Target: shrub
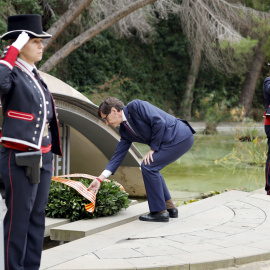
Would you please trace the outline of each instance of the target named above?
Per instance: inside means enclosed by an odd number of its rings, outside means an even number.
[[[255,128],[253,128],[251,129],[248,128],[243,130],[236,129],[237,135],[237,139],[242,142],[253,142],[257,143],[258,134],[258,130]]]
[[[201,118],[205,120],[206,127],[204,131],[202,132],[205,134],[215,134],[217,131],[217,126],[221,121],[226,119],[227,117],[228,119],[228,110],[226,105],[226,101],[224,100],[220,103],[216,102],[216,97],[213,93],[203,98],[200,102],[200,113],[199,111],[195,112],[196,116]]]
[[[90,213],[85,210],[85,205],[89,204],[90,202],[75,190],[69,186],[56,182],[52,181],[50,189],[49,197],[48,202],[46,209],[46,216],[54,218],[65,218],[74,221],[82,219],[89,219],[96,218],[104,216],[109,216],[117,213],[123,208],[128,208],[130,201],[128,198],[128,193],[122,191],[118,185],[114,181],[106,182],[102,182],[102,183],[96,197],[96,203],[94,212]],[[92,181],[88,179],[79,179],[78,181],[82,182],[87,188]]]

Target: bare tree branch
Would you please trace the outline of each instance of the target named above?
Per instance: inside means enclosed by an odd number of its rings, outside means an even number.
[[[257,18],[264,19],[269,18],[269,14],[257,11],[246,7],[234,1],[216,0],[188,0],[182,2],[179,13],[179,17],[181,21],[181,26],[189,41],[189,51],[191,58],[191,66],[185,91],[180,107],[184,118],[191,119],[191,110],[193,98],[193,89],[195,85],[197,74],[200,66],[206,66],[209,64],[218,70],[227,74],[238,73],[242,73],[246,72],[253,54],[252,47],[257,43],[243,38],[251,34]],[[246,50],[245,53],[236,54],[238,46],[243,43]]]
[[[135,34],[138,37],[146,43],[148,34],[155,31],[154,23],[158,22],[157,13],[160,19],[167,19],[169,13],[176,12],[177,8],[180,5],[175,4],[173,0],[159,0],[151,5],[147,5],[142,9],[138,9],[122,19],[111,26],[111,30],[115,33],[120,37],[125,37],[129,38]],[[110,0],[94,0],[93,4],[88,7],[90,23],[91,25],[94,21],[96,23],[102,20],[118,10],[134,2],[133,0],[122,0],[118,1]]]
[[[41,68],[41,70],[48,72],[71,52],[95,36],[109,27],[120,36],[130,37],[135,34],[141,38],[141,40],[146,41],[150,32],[154,32],[153,22],[158,22],[157,13],[159,18],[168,18],[169,13],[176,14],[179,16],[183,30],[187,36],[190,44],[190,54],[192,59],[199,47],[202,50],[205,64],[209,63],[219,69],[228,73],[240,71],[244,72],[243,66],[250,55],[246,54],[240,59],[235,60],[235,49],[231,46],[221,49],[220,45],[226,41],[228,45],[234,45],[240,42],[243,38],[240,33],[240,30],[250,31],[254,16],[270,16],[246,7],[234,1],[216,0],[185,0],[180,4],[174,0],[139,0],[135,1],[131,0],[78,0],[64,15],[47,31],[53,34],[53,39],[49,40],[46,48],[52,43],[65,27],[75,19],[82,10],[87,9],[89,13],[89,24],[87,30],[68,43],[51,57]]]
[[[126,16],[136,10],[152,3],[156,2],[158,0],[138,0],[114,13],[98,23],[94,26],[75,38],[64,46],[51,57],[41,66],[40,70],[44,72],[48,72],[52,70],[58,63],[73,51],[86,42],[112,25]]]
[[[93,0],[79,0],[74,4],[72,4],[70,8],[51,26],[47,32],[51,34],[52,38],[44,40],[43,42],[44,46],[44,51],[46,51],[49,47],[57,38],[67,26],[68,26],[81,14],[83,10],[85,10],[88,5],[90,5]]]
[[[219,70],[228,73],[245,72],[244,65],[245,67],[252,54],[252,50],[247,53],[243,54],[241,58],[235,59],[235,45],[243,39],[242,34],[251,32],[254,25],[254,18],[269,18],[269,14],[248,8],[234,1],[216,0],[190,0],[188,1],[183,1],[179,12],[182,29],[187,36],[190,44],[190,51],[191,59],[196,53],[197,49],[201,47],[201,42],[203,42],[202,51],[203,49],[204,65],[210,64]],[[228,44],[227,48],[222,48],[220,47],[225,40]]]

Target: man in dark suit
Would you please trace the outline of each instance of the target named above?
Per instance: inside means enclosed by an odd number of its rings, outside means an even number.
[[[108,125],[119,128],[121,139],[117,146],[115,153],[100,176],[95,179],[88,188],[97,193],[100,186],[101,182],[115,172],[122,162],[132,143],[137,142],[149,145],[150,149],[142,159],[141,168],[145,186],[150,210],[150,214],[141,216],[139,219],[143,221],[164,222],[169,222],[169,217],[178,218],[178,210],[174,205],[163,177],[159,171],[167,165],[175,161],[188,151],[192,147],[194,140],[193,135],[195,132],[186,120],[178,119],[162,110],[145,101],[139,100],[133,100],[125,106],[118,98],[109,97],[102,102],[99,107],[98,114],[105,122]]]

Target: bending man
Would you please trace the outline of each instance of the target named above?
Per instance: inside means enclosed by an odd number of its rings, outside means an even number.
[[[160,172],[162,168],[178,159],[192,147],[194,140],[193,134],[195,132],[187,121],[178,119],[162,110],[145,101],[139,100],[133,100],[125,106],[118,98],[109,97],[102,102],[99,107],[98,114],[105,122],[108,125],[119,128],[121,139],[113,156],[100,176],[95,179],[89,187],[92,191],[97,192],[100,186],[101,182],[115,172],[122,162],[132,143],[137,142],[149,145],[150,149],[144,156],[141,164],[141,168],[147,195],[150,212],[148,215],[142,215],[139,219],[143,221],[164,222],[169,221],[169,217],[174,218],[178,218],[178,210],[174,205],[163,177]]]

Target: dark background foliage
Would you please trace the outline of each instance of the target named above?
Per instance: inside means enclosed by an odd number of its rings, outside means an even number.
[[[188,42],[175,18],[171,17],[168,21],[161,21],[158,25],[156,34],[152,39],[151,43],[147,44],[143,43],[136,39],[118,39],[109,29],[93,39],[74,52],[65,59],[54,72],[56,76],[69,84],[87,96],[94,102],[98,104],[101,100],[109,95],[115,96],[121,99],[126,103],[131,100],[137,98],[146,100],[177,116],[181,116],[179,105],[185,89],[190,65],[190,60],[188,52]],[[241,87],[245,78],[244,75],[239,76],[237,75],[229,76],[217,72],[214,68],[209,67],[200,70],[195,87],[194,92],[193,111],[200,109],[200,100],[208,94],[214,93],[217,103],[226,100],[228,108],[238,106]],[[253,102],[253,107],[263,109],[261,85],[268,72],[267,65],[262,72]]]
[[[167,20],[161,20],[156,27],[156,33],[149,37],[150,42],[146,44],[135,38],[127,39],[119,38],[109,29],[92,39],[76,50],[61,62],[56,68],[52,70],[51,74],[66,82],[84,94],[97,104],[108,96],[115,96],[121,99],[126,103],[131,100],[137,98],[146,100],[177,116],[181,117],[180,105],[186,86],[187,78],[190,67],[190,57],[188,53],[188,42],[181,29],[177,18],[171,17]],[[236,75],[229,77],[216,71],[214,68],[200,69],[194,91],[194,99],[192,107],[193,120],[204,120],[194,118],[195,111],[200,110],[201,99],[212,93],[218,102],[225,100],[229,108],[239,106],[239,98],[245,75]],[[68,7],[67,1],[49,1],[55,12],[55,17],[51,18],[45,1],[15,0],[7,1],[0,0],[1,7],[0,28],[1,34],[6,31],[7,16],[15,14],[32,13],[40,13],[43,17],[44,31],[48,28]],[[87,16],[84,12],[80,18],[80,23],[73,23],[57,40],[45,55],[39,66],[52,54],[73,37],[81,32],[87,23]],[[262,84],[264,79],[268,74],[269,69],[266,64],[261,73],[253,100],[252,108],[263,110],[262,99]]]
[[[137,98],[147,100],[165,109],[177,110],[177,102],[171,102],[175,97],[180,98],[186,82],[189,65],[189,57],[187,51],[187,40],[179,29],[179,25],[175,23],[175,19],[160,23],[157,33],[149,44],[142,43],[138,40],[134,39],[118,39],[109,29],[105,32],[88,42],[65,59],[57,69],[55,74],[81,92],[85,93],[90,97],[98,102],[106,95],[110,94],[119,97],[125,102]]]

